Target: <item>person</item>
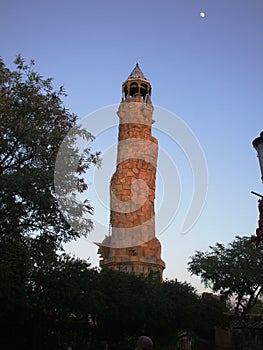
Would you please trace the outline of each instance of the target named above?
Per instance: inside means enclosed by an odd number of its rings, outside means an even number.
[[[108,344],[106,340],[102,340],[101,342],[100,340],[100,350],[108,350]]]
[[[135,347],[135,350],[152,350],[153,346],[153,342],[152,342],[151,338],[150,338],[147,336],[140,336],[137,340]]]

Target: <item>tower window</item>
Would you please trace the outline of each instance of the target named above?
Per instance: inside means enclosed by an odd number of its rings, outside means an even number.
[[[136,256],[137,254],[135,250],[134,249],[130,249],[129,252],[129,256]]]
[[[140,92],[141,96],[145,97],[147,93],[147,85],[143,83],[141,85]]]
[[[139,90],[138,85],[137,83],[132,83],[130,87],[130,94],[132,97],[138,95]]]

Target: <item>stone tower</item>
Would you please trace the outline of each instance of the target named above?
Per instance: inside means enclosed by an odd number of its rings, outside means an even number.
[[[161,259],[161,246],[159,241],[155,236],[155,214],[154,207],[156,171],[158,152],[158,140],[151,135],[153,108],[151,100],[151,83],[146,79],[137,63],[129,77],[122,85],[122,100],[117,113],[119,117],[119,128],[116,170],[112,177],[110,187],[111,214],[109,235],[99,244],[101,257],[100,266],[106,268],[147,276],[151,273],[159,274],[161,280],[165,264]]]

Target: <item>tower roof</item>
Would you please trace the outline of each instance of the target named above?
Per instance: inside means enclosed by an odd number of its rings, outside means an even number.
[[[131,73],[128,78],[129,80],[130,78],[133,79],[140,78],[146,80],[147,80],[141,70],[139,66],[138,62],[137,62],[135,67]]]

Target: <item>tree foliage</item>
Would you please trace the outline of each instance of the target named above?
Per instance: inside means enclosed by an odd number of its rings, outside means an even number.
[[[53,88],[51,79],[45,79],[34,71],[34,61],[28,66],[19,55],[15,61],[15,69],[12,71],[5,66],[4,62],[0,59],[0,179],[1,183],[0,196],[0,218],[1,236],[7,236],[47,234],[56,238],[57,242],[69,240],[78,237],[80,233],[72,230],[64,219],[60,211],[54,190],[54,174],[56,157],[61,143],[70,130],[75,127],[75,137],[80,136],[85,138],[87,142],[93,139],[92,135],[87,131],[76,126],[76,115],[72,114],[64,107],[62,99],[65,94],[63,86],[56,92]],[[67,182],[73,188],[68,188],[69,193],[78,183],[80,192],[88,187],[83,178],[83,173],[92,163],[96,164],[99,160],[99,153],[93,153],[87,147],[78,165],[78,173],[68,175]],[[85,211],[92,211],[91,206],[81,206],[78,219],[82,219]],[[68,154],[75,152],[73,145],[74,138],[71,138],[67,145]],[[87,234],[91,227],[91,221],[85,221]]]
[[[194,256],[192,256],[188,266],[190,272],[200,277],[205,286],[210,287],[215,292],[220,292],[223,297],[229,300],[235,300],[234,309],[237,315],[244,315],[254,307],[263,290],[262,270],[263,270],[263,247],[256,248],[249,237],[237,237],[234,241],[230,243],[226,246],[218,242],[214,247],[210,247],[210,251],[206,252],[197,251]]]
[[[19,347],[29,349],[64,349],[66,345],[71,345],[73,349],[97,348],[99,340],[107,339],[111,349],[133,349],[137,337],[142,334],[146,334],[152,338],[156,348],[176,344],[178,331],[183,330],[187,331],[196,337],[208,339],[215,325],[222,325],[224,308],[222,303],[212,298],[208,299],[198,296],[195,290],[189,284],[171,280],[162,282],[115,271],[105,270],[100,272],[90,267],[88,262],[57,253],[53,241],[46,242],[42,236],[27,243],[30,251],[30,257],[27,267],[22,269],[28,273],[19,278],[20,299],[14,304],[12,309],[8,308],[1,313],[0,321],[2,334],[0,340],[0,345],[11,348]],[[15,330],[17,337],[11,337]]]
[[[71,132],[66,142],[64,161],[66,165],[72,161],[72,155],[78,156],[74,141],[81,137],[86,144],[94,139],[91,134],[77,125],[77,116],[69,112],[63,104],[63,99],[66,95],[62,86],[57,91],[53,88],[52,79],[45,79],[34,70],[34,62],[26,63],[22,57],[18,56],[15,61],[13,70],[6,67],[4,61],[0,58],[0,226],[0,305],[1,341],[15,341],[10,334],[18,332],[20,343],[28,344],[27,330],[34,327],[35,322],[41,329],[51,330],[40,326],[49,317],[54,321],[65,317],[69,310],[64,303],[69,303],[71,311],[77,309],[81,292],[74,286],[79,285],[78,277],[86,273],[88,264],[58,253],[63,250],[62,243],[89,233],[92,226],[91,220],[85,218],[85,214],[92,211],[91,205],[87,202],[79,206],[76,218],[86,230],[74,230],[62,215],[55,191],[54,178],[56,159],[62,143],[66,136]],[[76,189],[81,192],[88,188],[83,175],[87,168],[100,162],[99,153],[94,153],[87,146],[79,158],[75,172],[71,171],[63,181],[67,183],[65,198],[70,196]]]

